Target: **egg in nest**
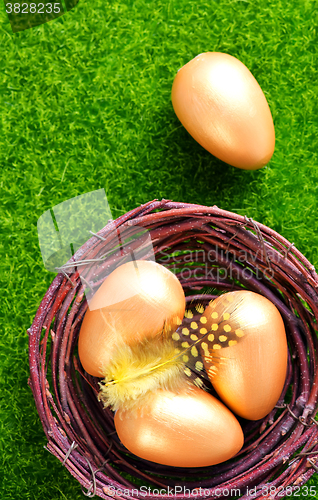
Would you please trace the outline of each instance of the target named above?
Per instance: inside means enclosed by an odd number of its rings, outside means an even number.
[[[102,333],[83,324],[80,334],[88,337],[95,336],[94,353],[98,352],[97,376],[102,377],[99,399],[115,411],[115,425],[120,438],[127,449],[145,459],[168,465],[184,467],[197,467],[212,465],[233,457],[240,449],[244,441],[242,430],[232,411],[239,415],[252,420],[262,418],[274,407],[283,388],[287,365],[287,344],[283,322],[277,309],[269,300],[255,293],[246,291],[226,293],[210,303],[207,307],[197,306],[195,311],[187,310],[182,325],[180,318],[185,308],[185,300],[181,286],[176,277],[161,266],[137,261],[129,266],[123,265],[105,280],[111,288],[104,287],[87,315],[89,320],[93,311],[98,311],[102,319]],[[171,282],[167,288],[176,287],[171,295],[163,293],[163,302],[158,311],[158,295],[155,299],[156,306],[149,316],[147,310],[153,302],[153,279],[152,274],[154,270]],[[204,377],[209,377],[222,402],[202,390]],[[133,315],[127,313],[126,301],[138,296],[138,307]],[[140,287],[140,279],[143,271],[147,277],[147,288]],[[128,275],[128,293],[122,295],[121,284],[125,282]],[[105,313],[115,315],[116,322],[105,321]],[[151,318],[151,328],[142,330],[141,325],[146,326]],[[83,347],[84,343],[82,338],[81,358],[84,368]],[[99,356],[102,351],[106,353],[102,363]],[[198,453],[189,453],[197,445]],[[117,279],[116,274],[123,277],[123,282]],[[117,292],[122,301],[116,301]],[[135,321],[135,328],[131,330],[131,324]],[[179,406],[186,410],[177,412]],[[138,265],[138,271],[130,266]],[[165,303],[168,296],[169,306]]]

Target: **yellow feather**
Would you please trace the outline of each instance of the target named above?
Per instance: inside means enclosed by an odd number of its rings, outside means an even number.
[[[160,388],[176,391],[189,384],[183,370],[185,365],[180,357],[180,353],[177,353],[175,344],[170,340],[165,340],[160,337],[136,343],[132,345],[121,344],[117,348],[112,358],[105,371],[106,374],[104,380],[100,384],[100,389],[99,398],[103,403],[105,407],[110,406],[115,412],[118,408],[132,410],[143,405],[144,400],[154,391]]]
[[[186,374],[190,377],[192,372],[189,368],[188,357],[182,358],[190,350],[195,350],[194,361],[198,360],[198,352],[195,345],[200,345],[205,338],[209,338],[211,332],[211,324],[207,324],[199,338],[195,334],[195,341],[190,344],[186,342],[177,342],[179,335],[176,331],[171,335],[171,339],[167,338],[168,332],[164,329],[162,333],[153,338],[140,341],[130,345],[123,343],[118,345],[109,363],[105,369],[105,378],[100,384],[99,400],[103,402],[105,407],[109,406],[115,411],[119,409],[130,411],[143,406],[145,401],[158,389],[165,389],[176,392],[185,387],[191,385]],[[237,302],[216,304],[211,300],[210,305],[210,311],[218,311],[217,318],[213,320],[211,313],[206,323],[216,322],[212,326],[216,326],[229,316],[232,324],[238,323],[240,307],[242,299]],[[189,309],[184,316],[189,319],[193,318],[193,313]],[[204,383],[198,378],[191,382],[200,386]],[[210,347],[208,356],[213,360],[213,353]],[[219,362],[221,358],[218,357],[213,363]],[[202,312],[202,304],[198,309]]]

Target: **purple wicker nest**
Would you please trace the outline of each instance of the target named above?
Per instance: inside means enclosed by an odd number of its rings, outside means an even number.
[[[99,275],[92,285],[91,260],[86,265],[85,280],[81,279],[83,268],[75,267],[72,272],[61,272],[55,278],[42,301],[29,332],[30,384],[42,424],[48,440],[47,449],[60,460],[81,485],[85,495],[105,498],[142,498],[154,499],[167,496],[180,499],[189,498],[189,490],[193,492],[192,498],[228,499],[230,491],[239,490],[242,498],[270,498],[270,486],[281,497],[299,489],[318,469],[318,427],[314,418],[317,412],[318,384],[317,356],[318,278],[314,268],[295,246],[271,229],[248,218],[214,207],[155,200],[139,207],[109,223],[78,250],[73,258],[77,263],[89,259],[100,259]],[[144,227],[150,234],[157,262],[175,270],[189,301],[194,300],[204,287],[224,291],[245,288],[264,295],[277,306],[285,322],[290,352],[287,380],[281,399],[271,414],[257,422],[243,422],[245,445],[235,458],[219,465],[197,469],[186,469],[164,466],[143,460],[131,454],[121,445],[114,428],[112,410],[104,409],[97,399],[98,381],[84,373],[77,356],[77,340],[82,320],[87,307],[84,291],[86,286],[98,286],[108,274],[134,250],[132,243],[110,252],[114,248],[116,232],[125,230],[128,235],[136,232],[136,228]],[[196,255],[196,259],[189,264],[189,255]],[[255,487],[252,497],[247,491]]]

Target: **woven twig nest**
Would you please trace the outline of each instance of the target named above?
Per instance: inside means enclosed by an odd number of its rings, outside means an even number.
[[[318,279],[314,268],[295,246],[271,229],[248,218],[213,207],[179,203],[164,200],[150,202],[110,222],[78,250],[73,259],[80,264],[68,272],[65,267],[55,278],[42,301],[29,332],[30,383],[40,418],[48,440],[47,449],[60,460],[74,477],[81,483],[83,491],[87,496],[137,498],[142,497],[153,499],[167,495],[176,498],[189,498],[190,490],[194,497],[218,499],[240,493],[243,498],[270,498],[270,491],[291,493],[291,487],[300,489],[318,468],[318,429],[316,420],[318,384],[317,355]],[[282,397],[272,412],[261,421],[247,422],[243,426],[245,437],[244,447],[235,458],[219,465],[197,469],[184,469],[165,466],[146,461],[131,454],[121,445],[114,428],[112,411],[104,408],[97,398],[98,381],[84,373],[77,356],[77,340],[82,320],[87,308],[84,291],[86,287],[98,287],[108,274],[134,251],[134,241],[118,248],[118,230],[132,236],[143,227],[150,233],[156,261],[175,271],[184,289],[188,301],[192,300],[206,288],[223,291],[246,289],[262,294],[275,304],[284,319],[290,352],[287,378]],[[93,261],[100,262],[98,276],[90,271]],[[247,493],[253,486],[253,497]],[[190,261],[191,254],[197,257]],[[83,265],[86,269],[84,280]]]

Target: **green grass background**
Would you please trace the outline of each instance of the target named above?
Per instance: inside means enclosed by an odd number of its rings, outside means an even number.
[[[0,353],[0,494],[1,500],[34,499],[76,500],[83,498],[79,485],[53,456],[43,449],[46,441],[27,381],[28,376],[27,329],[30,325],[40,302],[54,275],[45,270],[38,245],[37,220],[46,210],[72,197],[104,187],[114,217],[154,198],[214,205],[248,216],[275,229],[296,245],[314,265],[318,264],[317,204],[318,186],[318,71],[317,2],[304,0],[218,0],[159,0],[152,2],[145,0],[81,0],[77,7],[61,18],[36,28],[13,34],[6,16],[4,5],[0,2],[0,250],[0,302],[1,320]],[[237,57],[251,70],[264,91],[272,112],[276,133],[276,150],[268,166],[256,172],[243,171],[221,163],[195,143],[176,118],[170,100],[171,85],[177,70],[196,55],[205,51],[222,51]],[[309,483],[318,489],[318,481],[314,477]]]

